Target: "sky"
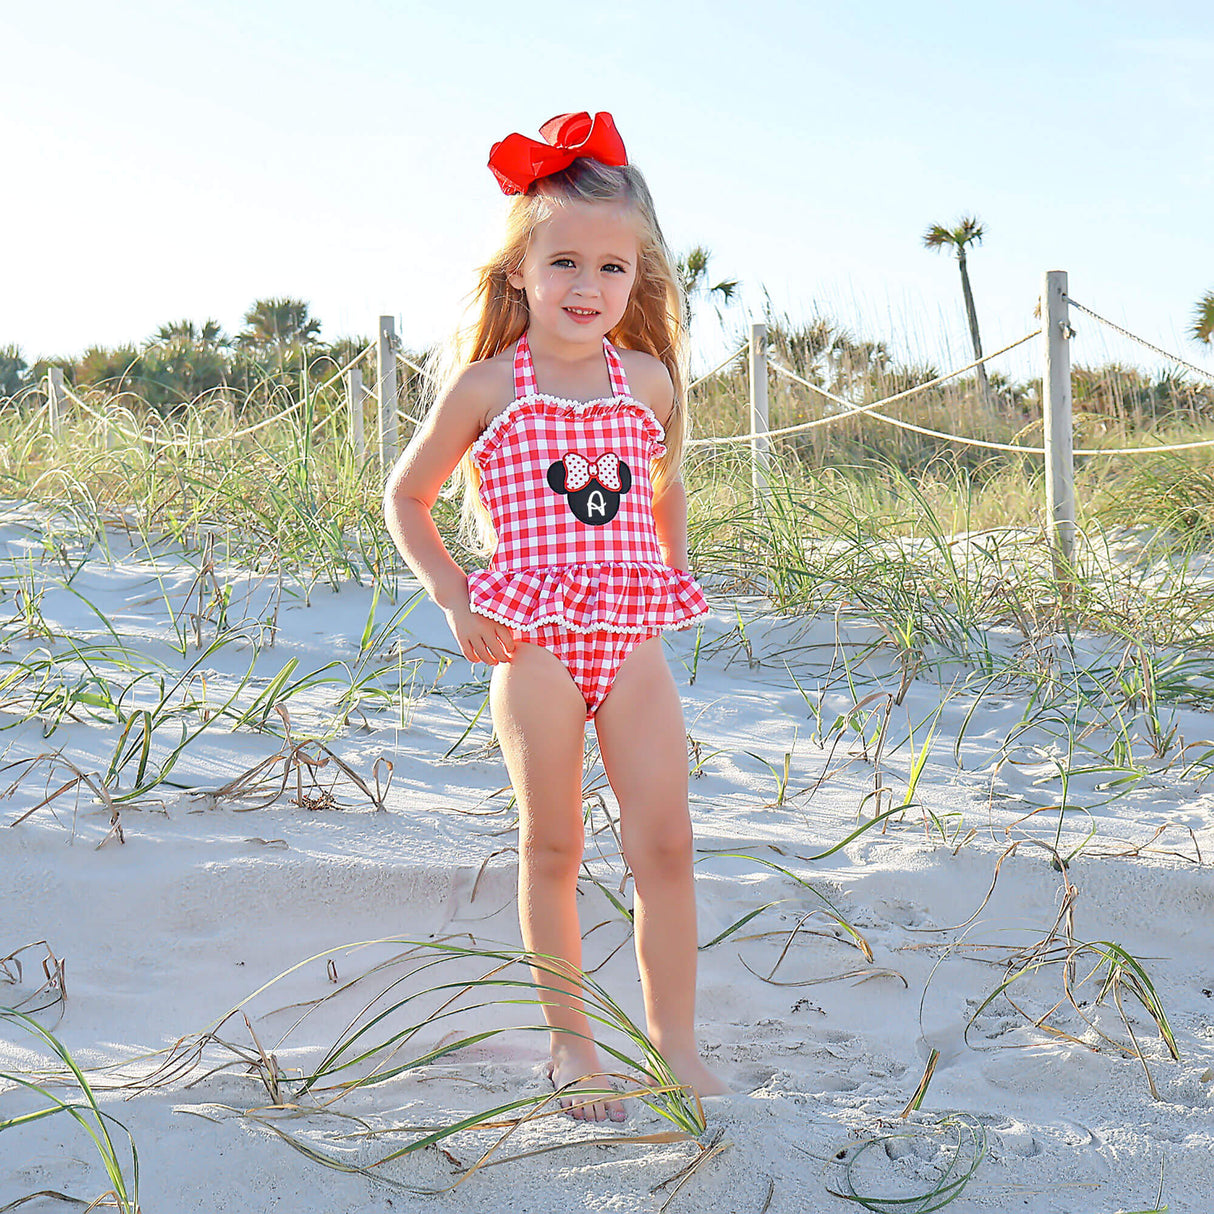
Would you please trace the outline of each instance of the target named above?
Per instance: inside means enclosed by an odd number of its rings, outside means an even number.
[[[705,307],[696,326],[701,365],[766,304],[796,321],[825,313],[859,337],[886,340],[899,355],[943,367],[966,361],[967,337],[956,261],[922,246],[926,227],[976,214],[986,231],[969,264],[987,351],[1027,333],[1045,270],[1066,269],[1073,298],[1200,366],[1214,369],[1214,351],[1186,336],[1198,298],[1214,288],[1214,10],[1206,0],[1123,0],[820,3],[816,0],[617,0],[609,4],[532,3],[233,0],[31,4],[0,0],[0,128],[6,173],[0,204],[0,347],[15,341],[28,359],[145,340],[169,320],[217,318],[233,334],[255,298],[286,295],[308,300],[326,338],[373,334],[379,314],[395,314],[404,346],[419,350],[456,327],[477,266],[493,249],[507,203],[485,166],[490,145],[513,129],[531,135],[555,112],[609,110],[650,185],[668,241],[676,251],[707,245],[713,277],[741,281],[723,327]],[[1076,358],[1150,362],[1148,354],[1077,322]],[[1006,370],[1027,371],[1036,354],[1026,352]]]

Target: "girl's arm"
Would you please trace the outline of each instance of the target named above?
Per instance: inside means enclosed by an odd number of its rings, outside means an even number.
[[[453,560],[442,541],[431,514],[440,489],[479,433],[485,410],[484,391],[486,376],[469,367],[446,395],[433,408],[389,474],[384,497],[386,525],[396,547],[436,604],[443,610],[449,626],[466,659],[494,664],[511,659],[515,644],[509,628],[470,610],[467,576]]]
[[[654,521],[664,562],[672,568],[687,572],[689,564],[687,533],[686,492],[680,479],[667,482],[654,496],[653,505]]]
[[[686,492],[680,477],[666,483],[654,496],[652,507],[656,530],[664,562],[669,566],[680,571],[687,571],[689,564],[687,533]],[[643,364],[645,397],[659,422],[665,425],[673,408],[674,399],[673,384],[665,366],[657,358],[647,357]]]

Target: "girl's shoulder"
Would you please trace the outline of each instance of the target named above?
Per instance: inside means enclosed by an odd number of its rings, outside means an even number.
[[[456,377],[450,388],[449,395],[458,399],[462,407],[476,415],[479,430],[486,429],[495,414],[503,410],[514,397],[513,349],[467,364]]]
[[[633,398],[649,407],[661,424],[665,426],[673,409],[674,399],[673,383],[666,365],[658,358],[646,352],[616,347],[620,359],[627,377]]]

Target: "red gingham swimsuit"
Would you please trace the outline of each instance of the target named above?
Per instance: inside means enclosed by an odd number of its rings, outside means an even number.
[[[468,575],[471,609],[511,627],[516,639],[540,644],[561,659],[584,698],[589,720],[605,699],[625,658],[638,645],[666,628],[684,628],[708,612],[707,600],[691,575],[663,563],[652,512],[651,462],[664,453],[663,431],[650,409],[633,398],[616,350],[603,339],[613,397],[581,403],[538,393],[526,332],[517,344],[514,362],[515,400],[493,420],[471,449],[481,475],[480,497],[489,512],[498,541],[488,567]]]

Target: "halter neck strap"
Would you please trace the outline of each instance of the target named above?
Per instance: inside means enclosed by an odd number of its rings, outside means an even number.
[[[604,351],[607,363],[613,396],[631,396],[630,387],[619,356],[613,345],[604,337]]]
[[[538,390],[533,361],[526,332],[524,332],[517,343],[513,366],[515,399],[536,394]],[[628,381],[618,354],[610,342],[604,336],[603,347],[613,397],[631,396]]]

